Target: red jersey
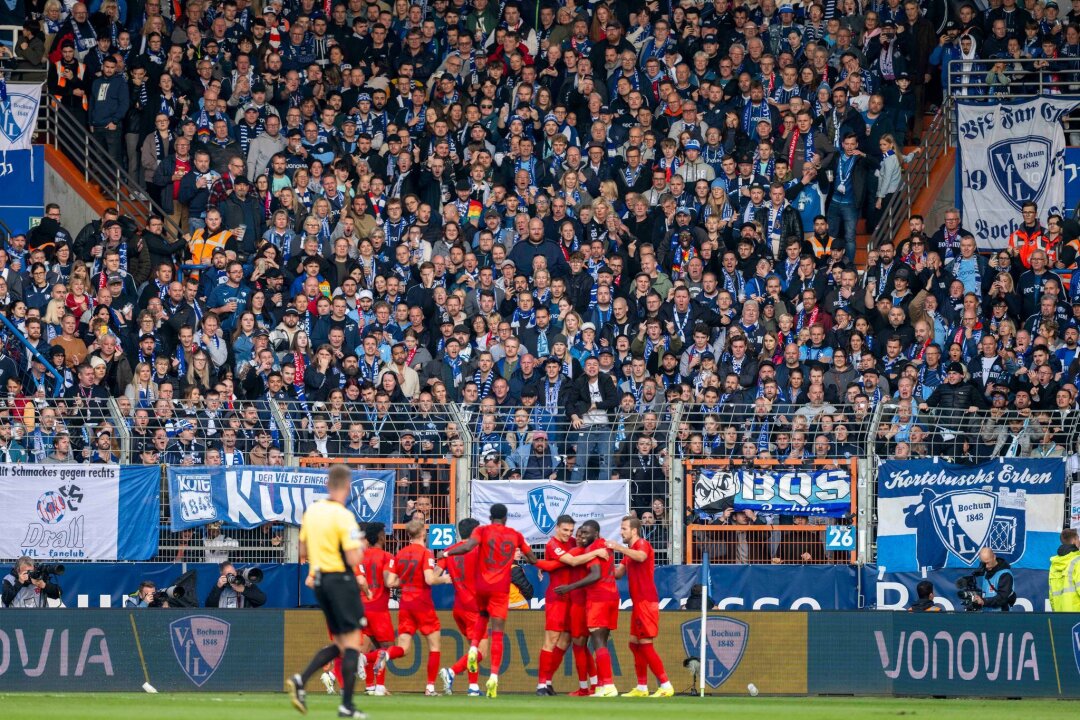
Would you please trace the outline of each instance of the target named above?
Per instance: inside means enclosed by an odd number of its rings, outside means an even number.
[[[648,541],[639,537],[630,548],[632,550],[645,552],[646,556],[645,560],[640,562],[633,561],[627,556],[623,556],[621,563],[626,569],[626,575],[631,599],[635,604],[639,602],[658,602],[658,595],[655,583],[654,572],[654,549]]]
[[[401,594],[401,607],[418,608],[434,608],[431,590],[425,579],[424,569],[435,569],[435,561],[433,552],[420,544],[410,543],[397,553],[394,560],[400,580]]]
[[[546,603],[557,602],[565,602],[568,597],[558,595],[554,590],[559,586],[573,582],[572,575],[573,568],[559,562],[559,569],[550,571],[548,584],[545,597]],[[565,554],[572,553],[577,545],[572,539],[564,543],[554,538],[550,538],[545,548],[545,560],[551,560],[558,561]]]
[[[479,555],[475,587],[476,593],[510,593],[511,575],[516,550],[529,551],[529,546],[520,532],[504,525],[490,524],[478,528],[473,532],[477,538]]]
[[[600,567],[600,579],[596,582],[585,587],[587,602],[619,602],[619,595],[614,574],[615,565],[612,551],[608,550],[608,558],[605,560],[598,557],[589,561],[586,566],[590,569],[595,566]],[[606,549],[606,541],[601,537],[583,551],[588,552],[600,549]]]
[[[381,548],[369,547],[364,552],[362,561],[358,568],[358,573],[364,576],[372,597],[364,597],[365,608],[372,611],[388,611],[389,592],[385,585],[385,572],[396,573],[394,557]]]
[[[453,580],[455,593],[454,604],[456,608],[468,611],[476,611],[475,582],[479,552],[479,548],[475,548],[463,555],[456,555],[439,559],[437,563]],[[465,540],[452,545],[448,550],[460,547],[465,544]]]

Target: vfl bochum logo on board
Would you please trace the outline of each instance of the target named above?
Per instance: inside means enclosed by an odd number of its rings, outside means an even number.
[[[358,482],[353,482],[351,505],[360,522],[370,522],[377,516],[385,501],[387,493],[387,481],[379,478],[363,478]]]
[[[743,658],[749,637],[749,627],[747,623],[724,616],[712,616],[707,618],[705,632],[705,664],[701,669],[706,683],[714,689],[723,684],[735,671]],[[685,621],[681,626],[681,634],[685,653],[691,658],[700,658],[701,623],[699,619]]]
[[[1080,672],[1080,623],[1078,623],[1072,627],[1071,634],[1072,647],[1074,654],[1074,659],[1077,666],[1078,672]]]
[[[6,100],[0,100],[0,133],[8,144],[15,145],[26,133],[31,132],[36,122],[38,103],[36,99],[24,93],[13,93],[9,92]]]
[[[571,498],[571,493],[557,487],[549,485],[543,485],[528,491],[527,498],[530,517],[538,530],[544,534],[549,534],[555,527],[557,518],[565,512],[569,505]]]
[[[220,665],[227,649],[231,625],[226,621],[210,616],[196,615],[186,617],[173,621],[169,626],[170,639],[174,654],[183,672],[199,688],[206,683]]]
[[[1027,202],[1036,202],[1041,196],[1051,169],[1051,157],[1052,147],[1050,139],[1041,137],[1028,136],[996,142],[988,148],[991,178],[999,190],[1018,211],[1022,209],[1022,205]]]

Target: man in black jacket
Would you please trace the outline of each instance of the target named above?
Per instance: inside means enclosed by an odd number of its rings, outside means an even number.
[[[618,391],[612,378],[599,373],[599,360],[595,357],[590,357],[585,360],[583,375],[575,380],[568,409],[572,429],[578,431],[577,450],[577,467],[573,478],[575,482],[585,481],[590,459],[595,453],[599,459],[599,479],[608,479],[611,474],[611,449],[612,437],[609,414],[618,406]]]
[[[843,136],[841,152],[834,155],[828,171],[819,175],[823,191],[831,194],[827,215],[829,226],[829,232],[834,238],[843,239],[846,246],[846,256],[849,263],[855,262],[856,242],[856,228],[866,194],[867,182],[872,170],[865,154],[858,149],[859,137],[855,132],[849,132]]]
[[[214,587],[206,598],[205,607],[212,608],[258,608],[266,603],[266,595],[255,583],[249,583],[240,576],[231,562],[226,561],[219,565],[221,575]]]
[[[35,563],[31,558],[23,556],[19,558],[10,573],[3,578],[2,585],[2,596],[0,596],[0,608],[35,608],[46,607],[46,599],[59,600],[61,596],[61,588],[46,577],[32,578],[30,574],[34,571]]]
[[[249,196],[250,181],[243,175],[233,178],[233,192],[218,206],[223,218],[223,225],[232,230],[237,239],[241,257],[249,257],[253,254],[265,228],[261,209],[253,197]],[[240,228],[244,229],[242,233],[238,232]]]
[[[1013,579],[1010,564],[1002,558],[998,558],[990,548],[984,547],[979,551],[980,567],[975,573],[979,586],[982,591],[982,596],[974,596],[973,601],[985,612],[1008,612],[1016,601]]]

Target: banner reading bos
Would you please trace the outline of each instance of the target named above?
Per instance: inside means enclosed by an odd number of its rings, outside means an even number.
[[[1046,569],[1058,545],[1064,514],[1065,462],[1061,459],[1031,459],[1001,458],[978,466],[954,465],[934,460],[894,460],[883,462],[878,475],[878,564],[892,573],[949,567],[974,567],[981,547],[989,547],[1015,567]]]
[[[325,496],[326,469],[241,466],[232,468],[214,467],[168,468],[171,510],[171,530],[178,531],[218,521],[225,521],[242,528],[255,528],[267,522],[280,522],[299,526],[306,508]],[[354,470],[352,490],[349,506],[360,522],[381,522],[390,527],[393,519],[395,473],[391,471]]]

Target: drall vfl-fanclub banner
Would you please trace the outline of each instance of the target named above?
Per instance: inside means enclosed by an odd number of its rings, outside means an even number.
[[[77,464],[31,465],[2,464],[0,468],[0,507],[4,516],[0,526],[0,557],[29,556],[39,561],[60,561],[68,559],[141,561],[151,559],[157,551],[159,535],[160,471],[158,467]]]
[[[1077,105],[1076,101],[1062,98],[1040,97],[1029,101],[988,105],[981,103],[957,102],[961,164],[958,168],[964,216],[975,220],[965,226],[975,235],[979,248],[984,250],[1005,248],[1010,233],[1018,227],[1023,203],[1037,202],[1041,219],[1052,213],[1063,214],[1065,198],[1065,138],[1060,119]]]
[[[472,487],[471,515],[486,522],[491,504],[502,503],[508,508],[508,524],[522,533],[529,544],[544,543],[549,539],[559,516],[565,514],[572,516],[578,524],[587,520],[597,520],[601,529],[601,536],[609,539],[617,538],[621,519],[629,513],[629,484],[622,481],[592,481],[576,484],[547,481],[515,481],[502,483],[476,482]]]
[[[1006,459],[970,466],[927,460],[887,461],[880,467],[878,485],[878,564],[890,572],[907,572],[952,567],[976,567],[980,548],[986,546],[1018,568],[1048,569],[1050,556],[1055,555],[1064,518],[1065,464],[1063,459]]]
[[[171,527],[175,532],[221,520],[242,528],[255,528],[267,522],[278,522],[299,525],[306,510],[313,503],[326,497],[325,484],[328,470],[314,469],[248,466],[212,467],[168,468],[171,510]],[[393,519],[395,473],[390,471],[354,470],[352,491],[348,507],[356,515],[358,522],[381,522],[390,527]]]

